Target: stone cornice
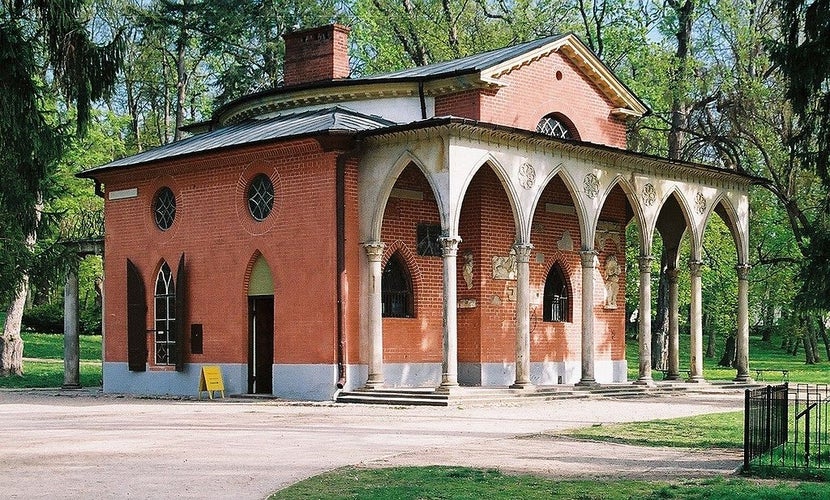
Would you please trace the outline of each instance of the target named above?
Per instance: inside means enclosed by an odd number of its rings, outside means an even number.
[[[360,85],[348,84],[318,88],[301,89],[293,92],[266,93],[258,97],[250,98],[245,102],[230,109],[220,111],[213,119],[223,127],[255,116],[314,105],[342,103],[346,101],[369,100],[400,97],[417,97],[419,93],[419,86],[417,82],[378,82],[376,83],[364,83]]]
[[[695,163],[671,160],[603,145],[557,139],[533,132],[457,118],[442,118],[368,133],[362,140],[368,143],[405,142],[430,138],[457,138],[489,144],[541,151],[591,162],[603,167],[624,171],[633,176],[640,175],[660,179],[695,182],[703,181],[722,187],[746,191],[758,180],[742,173]]]

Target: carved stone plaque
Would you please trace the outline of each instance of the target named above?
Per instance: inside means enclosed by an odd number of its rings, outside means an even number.
[[[536,176],[534,167],[528,163],[524,162],[519,168],[519,179],[521,186],[525,189],[530,189],[534,186]]]
[[[594,173],[590,173],[585,176],[583,183],[584,192],[588,198],[594,199],[598,195],[599,191],[600,184],[597,177]]]
[[[657,196],[656,190],[653,184],[648,183],[643,187],[642,196],[642,201],[645,206],[651,206],[655,203]]]
[[[515,250],[511,250],[507,256],[494,256],[492,260],[493,268],[493,279],[506,280],[515,280],[517,271],[517,263],[515,254]]]

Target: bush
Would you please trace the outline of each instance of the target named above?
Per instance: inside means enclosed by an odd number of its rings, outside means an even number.
[[[43,333],[63,333],[64,326],[63,321],[63,303],[48,303],[42,305],[34,306],[24,312],[22,320],[23,328],[27,330]]]
[[[56,302],[32,307],[24,312],[23,317],[23,328],[29,331],[44,333],[56,333],[60,334],[64,333],[64,314],[62,302]],[[101,309],[93,305],[79,311],[79,334],[101,335]]]
[[[79,313],[80,333],[87,335],[101,335],[102,331],[102,310],[94,304],[82,309]]]

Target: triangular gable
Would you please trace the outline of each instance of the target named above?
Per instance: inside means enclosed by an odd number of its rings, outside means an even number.
[[[649,108],[624,84],[615,75],[577,36],[571,33],[560,37],[552,37],[549,42],[537,47],[533,47],[511,58],[477,71],[471,76],[483,83],[498,86],[503,85],[499,78],[512,71],[556,52],[560,53],[572,62],[583,74],[590,81],[596,85],[607,99],[617,107],[611,112],[621,118],[642,116],[649,112]],[[443,85],[439,80],[431,83],[433,88],[439,88]]]

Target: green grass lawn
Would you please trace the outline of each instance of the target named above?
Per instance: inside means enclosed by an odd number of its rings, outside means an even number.
[[[22,336],[24,344],[24,375],[20,377],[0,377],[0,388],[41,388],[60,387],[64,380],[63,349],[63,335],[22,332]],[[81,335],[80,340],[80,382],[83,387],[99,387],[102,383],[101,347],[101,336],[91,336]]]
[[[370,499],[520,499],[553,498],[590,500],[595,499],[687,499],[692,500],[715,499],[734,500],[827,498],[830,493],[830,485],[816,483],[754,482],[741,479],[705,479],[674,482],[659,482],[624,480],[601,481],[595,480],[561,481],[529,475],[507,475],[495,470],[431,466],[421,467],[374,469],[347,467],[307,479],[274,494],[270,499],[347,499],[351,498]]]
[[[597,425],[590,427],[577,429],[566,432],[569,436],[637,445],[700,448],[743,448],[743,434],[744,416],[742,411],[737,411],[686,417],[617,424]]]
[[[823,345],[820,341],[820,349],[822,356],[822,362],[814,365],[805,365],[803,349],[795,356],[788,354],[781,348],[781,338],[776,336],[769,342],[763,342],[759,336],[750,336],[750,376],[755,378],[756,374],[752,369],[784,369],[789,370],[789,381],[793,383],[830,383],[830,363],[825,359]],[[736,374],[735,369],[717,366],[723,347],[723,339],[718,342],[715,358],[704,358],[704,377],[708,380],[732,380]],[[626,339],[626,358],[628,362],[628,375],[630,381],[638,378],[638,345],[636,339]],[[685,377],[690,363],[689,347],[690,339],[688,334],[680,334],[680,359],[681,377]],[[781,374],[766,373],[762,382],[774,383],[781,383]],[[661,380],[663,376],[662,372],[654,370],[651,376],[656,380]]]

